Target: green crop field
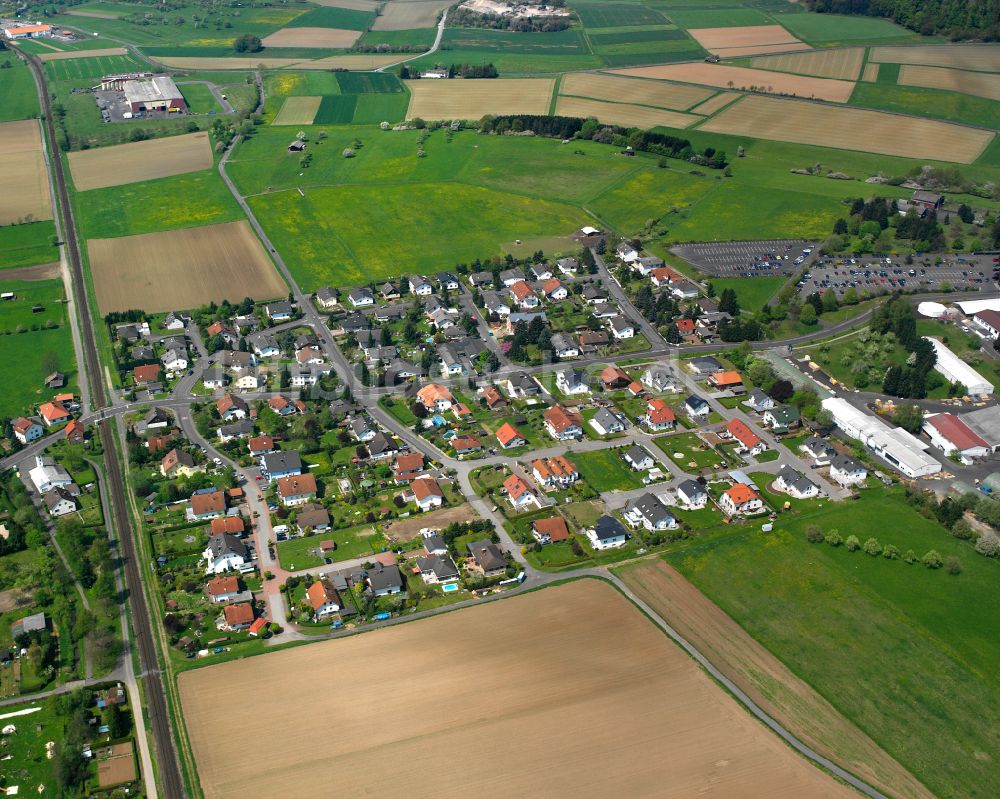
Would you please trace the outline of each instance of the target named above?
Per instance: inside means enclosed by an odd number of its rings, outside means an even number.
[[[4,97],[0,107],[0,122],[24,119],[39,116],[39,106],[37,89],[30,69],[17,57],[8,53],[0,61],[0,82],[3,86]]]
[[[387,73],[365,72],[338,72],[336,77],[341,94],[400,93],[404,91],[401,83],[395,75]]]
[[[878,83],[857,82],[849,103],[858,106],[944,120],[996,129],[1000,129],[1000,103],[984,98],[943,90],[903,86],[881,82],[882,70],[899,65],[881,64]]]
[[[776,21],[769,16],[756,8],[746,7],[736,8],[687,10],[673,9],[665,12],[673,23],[685,29],[774,25]]]
[[[586,28],[606,28],[624,26],[637,26],[653,24],[662,24],[667,21],[664,16],[652,9],[640,4],[610,3],[574,3],[573,8]]]
[[[35,281],[0,280],[0,292],[15,292],[16,299],[0,303],[0,357],[6,365],[4,389],[0,394],[0,416],[11,416],[30,412],[37,404],[52,397],[57,391],[44,388],[42,380],[56,368],[67,375],[67,388],[59,390],[75,391],[76,374],[74,348],[63,301],[65,294],[62,280],[55,279]],[[44,306],[43,312],[34,313],[31,308],[36,305]]]
[[[0,226],[0,269],[6,268],[30,266],[54,262],[59,258],[58,250],[52,246],[52,239],[55,235],[55,226],[53,220],[17,225]]]
[[[352,122],[355,112],[357,101],[359,95],[337,95],[323,97],[313,121],[314,124],[346,124]]]
[[[592,45],[596,46],[615,45],[624,45],[636,43],[655,42],[662,42],[670,40],[684,40],[688,38],[685,32],[679,29],[662,27],[654,29],[646,29],[605,33],[589,33],[588,37]]]
[[[991,754],[1000,742],[999,684],[995,665],[1000,657],[1000,609],[995,588],[1000,564],[977,555],[969,544],[954,539],[935,522],[916,513],[896,491],[873,490],[851,503],[830,503],[778,520],[771,535],[747,529],[708,536],[666,556],[687,578],[940,797],[992,797],[1000,793],[1000,777]],[[961,559],[962,574],[954,575],[824,544],[810,545],[805,540],[805,527],[811,524],[865,540],[870,536],[921,556],[930,549]]]
[[[509,53],[568,55],[583,54],[589,51],[581,33],[576,28],[552,32],[518,32],[484,29],[448,28],[445,32],[442,45],[445,49],[441,55],[444,60],[449,60],[447,50],[468,50],[501,51]]]
[[[641,474],[626,464],[623,459],[624,450],[610,448],[586,452],[574,453],[570,456],[581,476],[595,491],[602,492],[617,490],[630,490],[642,487]]]
[[[355,96],[356,102],[354,116],[352,122],[357,125],[372,125],[379,124],[383,121],[394,123],[401,121],[405,118],[409,101],[409,95],[405,93],[397,93],[393,94],[363,94]]]
[[[206,114],[213,111],[218,112],[223,110],[207,85],[194,83],[186,84],[182,83],[179,86],[191,113],[198,114]]]
[[[314,27],[361,31],[366,30],[375,20],[374,12],[335,7],[322,7],[310,10],[287,23],[286,27]]]
[[[83,238],[108,238],[189,227],[195,227],[232,221],[243,218],[243,213],[215,169],[148,181],[94,190],[76,196],[74,213]]]
[[[572,55],[555,54],[551,51],[536,53],[510,52],[503,50],[487,50],[453,49],[439,51],[430,55],[409,62],[410,66],[420,69],[429,69],[440,63],[451,64],[467,64],[476,65],[493,64],[501,74],[552,73],[580,70],[594,69],[604,65],[600,57],[586,52]]]
[[[689,40],[679,42],[669,42],[663,45],[648,44],[653,49],[645,50],[643,45],[630,47],[626,45],[615,46],[616,49],[621,49],[625,52],[607,52],[613,48],[596,48],[599,55],[604,62],[605,66],[615,68],[696,60],[700,59],[705,55],[705,51]]]
[[[883,43],[887,40],[906,40],[919,39],[918,35],[888,20],[874,17],[828,14],[800,13],[783,15],[779,19],[780,23],[794,35],[810,44],[822,44],[828,46],[841,43],[848,44],[870,41],[874,43]]]
[[[99,56],[46,62],[44,66],[48,79],[56,81],[82,81],[90,85],[89,80],[108,74],[133,71],[147,67],[130,56]]]

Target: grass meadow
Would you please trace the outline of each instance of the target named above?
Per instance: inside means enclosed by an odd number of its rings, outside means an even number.
[[[710,534],[666,556],[688,579],[940,797],[988,797],[1000,792],[1000,775],[992,758],[1000,738],[1000,710],[996,698],[1000,686],[994,666],[1000,656],[1000,618],[995,586],[1000,564],[977,555],[969,545],[950,537],[936,522],[922,517],[906,504],[898,492],[866,491],[856,503],[816,504],[794,516],[780,516],[771,535],[747,530]],[[811,524],[865,540],[870,536],[921,556],[933,547],[944,557],[958,556],[963,566],[960,576],[822,544],[810,545],[805,540],[805,528]]]
[[[9,225],[0,227],[0,269],[30,266],[49,263],[58,260],[58,250],[52,246],[52,239],[55,235],[54,221],[48,220],[18,225]]]
[[[15,55],[7,53],[0,60],[0,77],[4,90],[4,101],[0,106],[0,122],[19,120],[39,116],[39,107],[37,89],[30,69]]]
[[[778,292],[787,280],[782,277],[757,277],[753,278],[715,278],[710,281],[714,287],[718,296],[726,289],[732,289],[736,293],[737,301],[742,309],[756,312]]]
[[[996,129],[1000,129],[1000,103],[988,99],[950,91],[928,88],[902,86],[895,83],[882,83],[882,70],[895,67],[898,76],[898,64],[881,64],[878,83],[857,82],[849,103],[857,106]]]
[[[878,44],[897,41],[910,41],[920,39],[917,34],[886,19],[863,16],[851,16],[832,14],[795,13],[777,16],[777,21],[797,37],[810,44],[826,46],[867,42]]]

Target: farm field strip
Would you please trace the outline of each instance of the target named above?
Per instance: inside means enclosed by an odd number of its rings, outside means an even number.
[[[292,96],[285,99],[279,112],[271,124],[276,125],[311,125],[324,98],[320,96]]]
[[[345,49],[351,47],[361,35],[361,31],[314,27],[288,27],[279,30],[263,38],[262,42],[265,47],[278,49],[286,47]]]
[[[409,30],[436,26],[439,14],[452,4],[451,0],[390,0],[383,7],[381,13],[376,19],[372,27],[373,31],[386,31]]]
[[[287,64],[283,66],[306,70],[323,70],[340,69],[364,71],[372,70],[405,59],[406,55],[394,54],[390,55],[380,54],[358,54],[356,55],[336,55],[314,60],[296,61],[291,64]]]
[[[984,151],[994,137],[993,132],[937,121],[853,108],[838,108],[811,103],[748,95],[700,126],[701,130],[813,145],[912,158],[927,158],[960,163],[971,163]]]
[[[311,0],[317,6],[343,8],[352,10],[371,11],[375,11],[381,3],[376,0]]]
[[[904,64],[899,67],[898,83],[902,85],[940,89],[978,96],[993,100],[1000,100],[1000,75],[947,68]]]
[[[629,103],[676,110],[684,110],[711,97],[714,92],[694,87],[646,80],[638,80],[607,75],[583,73],[564,75],[559,88],[560,95],[570,95],[614,102]]]
[[[79,191],[121,185],[206,169],[212,166],[213,157],[208,132],[196,132],[178,136],[155,139],[69,153],[68,159],[75,187]]]
[[[701,118],[697,116],[645,106],[560,95],[557,99],[556,108],[556,115],[586,118],[592,116],[605,123],[629,127],[635,126],[647,129],[659,126],[678,128],[686,128]]]
[[[776,25],[757,25],[734,27],[716,27],[688,29],[688,33],[706,50],[724,57],[749,54],[746,48],[753,48],[760,52],[768,52],[759,48],[784,48],[790,45],[800,49],[809,49],[808,45],[803,43],[781,26]]]
[[[616,70],[614,74],[689,82],[718,87],[748,90],[752,87],[765,87],[769,93],[778,93],[845,103],[849,100],[854,87],[854,82],[804,76],[787,73],[704,63],[687,63]]]
[[[246,220],[235,222],[107,239],[90,239],[87,244],[96,297],[101,314],[135,308],[155,312],[197,307],[209,301],[235,300],[248,296],[255,299],[269,299],[285,295],[287,288]]]
[[[857,80],[864,59],[865,49],[861,47],[852,47],[806,52],[759,56],[752,58],[751,66],[755,68],[781,71],[824,78],[851,80]]]
[[[199,57],[190,56],[155,56],[151,59],[168,67],[187,70],[253,70],[260,64],[266,68],[281,68],[290,67],[303,63],[301,59],[263,56],[255,58]]]
[[[880,68],[880,64],[872,62],[865,64],[862,76],[862,80],[866,82],[871,82],[873,83],[878,81]]]
[[[706,116],[710,116],[742,96],[738,93],[734,92],[721,92],[689,110],[690,113]]]
[[[44,62],[82,58],[112,56],[125,56],[130,53],[125,47],[113,47],[109,48],[86,50],[71,50],[56,52],[39,54],[38,58]]]
[[[485,797],[518,795],[602,797],[613,791],[625,796],[689,797],[707,791],[749,799],[806,796],[816,799],[847,799],[855,794],[803,760],[750,716],[612,586],[587,579],[414,623],[182,673],[177,680],[205,799],[224,799],[294,790],[304,794],[324,789],[335,772],[340,790],[401,793],[414,797],[440,797],[441,785],[411,777],[432,768],[444,751],[456,763],[517,759],[517,769],[484,769],[477,776],[477,793]],[[271,740],[266,768],[245,755],[245,744],[237,737],[218,734],[224,724]],[[319,736],[301,721],[303,712],[331,720],[338,734]],[[240,684],[256,701],[234,707],[222,686]],[[306,676],[325,685],[323,692],[301,690]],[[461,641],[461,658],[440,655]],[[670,757],[649,757],[649,751],[670,752]],[[510,674],[531,674],[530,679],[510,680]],[[614,745],[608,745],[608,729],[614,729]]]
[[[932,799],[932,794],[876,743],[706,597],[676,570],[662,559],[636,562],[615,570],[619,577],[645,602],[761,706],[807,743],[853,773],[891,795],[896,794],[914,799]]]
[[[509,79],[511,80],[467,81],[458,80],[440,81],[427,80],[414,82],[410,88],[411,97],[407,117],[433,120],[462,119],[479,119],[486,114],[547,114],[555,81],[551,79]]]
[[[1000,72],[1000,44],[944,44],[940,45],[918,45],[878,46],[870,48],[868,60],[872,62],[938,66],[992,72]]]
[[[0,173],[0,225],[6,225],[24,220],[28,217],[38,220],[52,220],[51,197],[39,122],[33,119],[0,123],[0,161],[4,166]]]

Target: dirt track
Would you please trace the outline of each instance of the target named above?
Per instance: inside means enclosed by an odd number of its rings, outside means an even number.
[[[840,765],[889,794],[910,799],[933,799],[933,795],[875,742],[842,715],[810,686],[798,677],[672,567],[660,559],[650,559],[622,568],[617,573],[634,592],[752,698],[812,747],[828,756]]]
[[[705,795],[768,799],[847,799],[855,794],[806,762],[755,721],[610,585],[587,579],[406,625],[182,673],[178,681],[205,798],[311,794],[336,785],[338,795],[464,796],[474,782],[476,796],[658,797],[668,799]],[[268,740],[267,757],[249,757],[245,740]],[[233,702],[233,685],[247,701]]]

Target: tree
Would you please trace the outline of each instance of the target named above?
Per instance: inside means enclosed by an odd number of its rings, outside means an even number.
[[[895,424],[913,434],[919,434],[922,428],[924,419],[922,410],[919,406],[908,404],[902,404],[897,406],[892,415],[892,420]]]
[[[866,553],[872,556],[877,556],[882,553],[882,548],[877,539],[873,537],[869,537],[864,543],[863,548]]]
[[[982,534],[976,542],[975,548],[978,553],[987,557],[996,557],[1000,549],[1000,538],[990,530]]]
[[[131,725],[127,716],[117,704],[111,704],[106,707],[104,715],[104,721],[109,729],[108,733],[112,739],[124,738],[128,733]]]
[[[961,204],[958,209],[957,214],[961,221],[966,224],[970,224],[974,222],[974,214],[971,208],[966,204]]]
[[[894,545],[890,544],[885,546],[882,553],[883,557],[890,560],[895,560],[899,558],[899,549]]]
[[[719,298],[719,310],[728,313],[734,317],[738,316],[740,310],[738,301],[734,290],[730,288],[725,288],[722,292]]]
[[[249,52],[252,53],[263,51],[263,45],[259,36],[247,33],[236,38],[233,43],[234,51],[241,53]]]
[[[822,543],[824,540],[824,535],[821,529],[815,525],[810,525],[807,527],[806,536],[807,540],[811,543]]]
[[[843,543],[843,539],[838,530],[832,529],[826,533],[825,538],[826,543],[833,547],[838,547]]]
[[[850,551],[853,552],[860,548],[860,544],[859,539],[853,534],[848,536],[845,543],[846,548]]]
[[[822,296],[822,304],[824,312],[829,312],[836,311],[839,307],[839,305],[836,293],[832,287],[825,290]]]
[[[928,569],[939,569],[943,564],[942,558],[937,551],[933,549],[929,551],[922,557],[921,561]]]
[[[949,574],[956,575],[960,574],[962,570],[962,566],[959,558],[952,556],[946,560],[946,569]]]
[[[778,380],[770,387],[769,396],[777,402],[785,402],[793,396],[794,392],[794,387],[790,381],[786,380]]]
[[[812,304],[806,303],[801,308],[799,320],[802,324],[809,325],[815,325],[818,321],[816,309]]]
[[[846,289],[840,303],[844,305],[854,305],[858,303],[859,299],[856,289],[853,286]]]

